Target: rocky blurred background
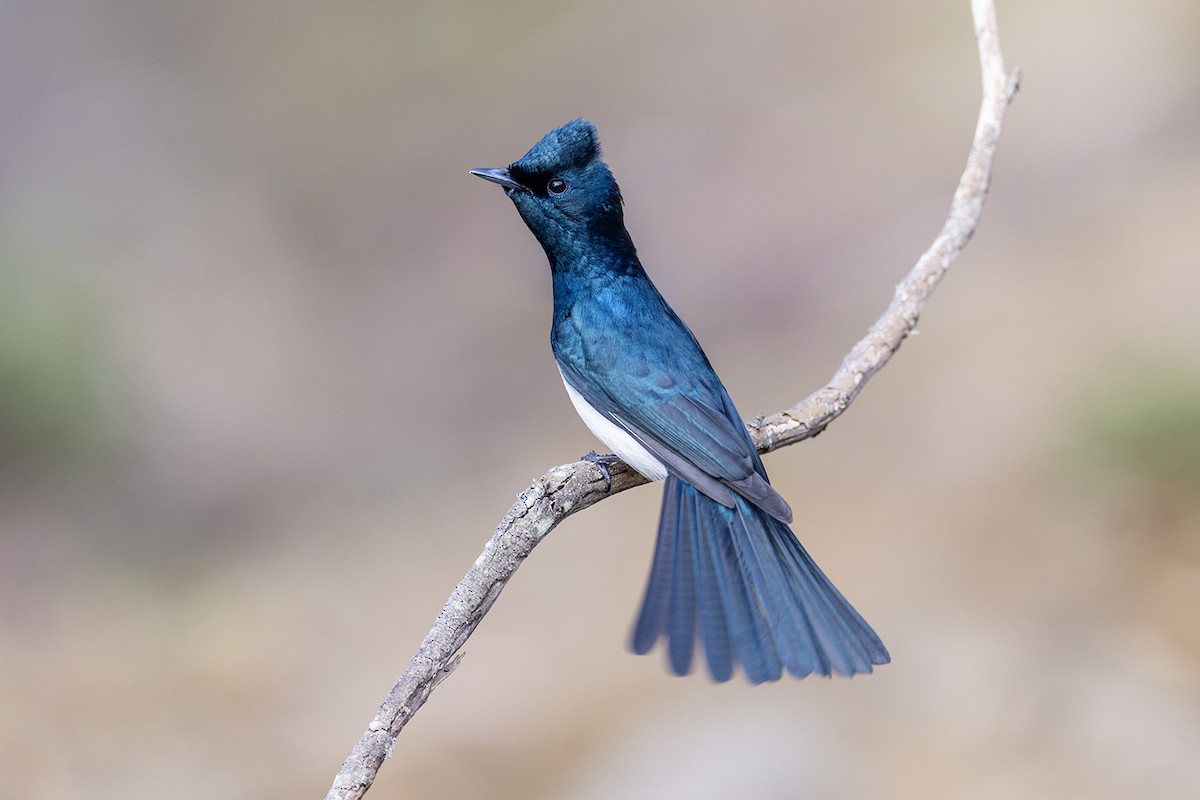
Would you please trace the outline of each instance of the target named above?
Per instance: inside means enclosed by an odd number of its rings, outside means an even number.
[[[515,160],[547,129],[579,115],[598,123],[645,264],[700,337],[746,416],[787,406],[827,379],[941,225],[974,128],[980,83],[968,3],[441,2],[61,2],[0,4],[0,798],[318,798],[516,493],[542,472],[595,446],[565,398],[548,349],[549,283],[542,253],[502,194],[466,172]],[[1079,0],[1014,0],[998,8],[1006,59],[1027,77],[1008,118],[984,222],[896,359],[824,436],[769,456],[773,480],[797,510],[797,530],[819,562],[885,638],[895,662],[866,678],[750,686],[668,677],[658,655],[636,658],[623,647],[649,565],[659,494],[640,488],[567,521],[536,551],[468,646],[464,663],[405,731],[371,798],[1194,798],[1200,790],[1200,4],[1166,0],[1130,5]]]

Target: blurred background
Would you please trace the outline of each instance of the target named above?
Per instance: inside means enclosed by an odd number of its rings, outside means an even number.
[[[496,523],[532,478],[597,446],[567,403],[548,348],[549,282],[543,255],[502,193],[466,172],[515,160],[549,128],[580,115],[595,121],[625,195],[630,228],[653,278],[703,342],[746,417],[787,407],[828,378],[942,224],[975,124],[980,86],[968,2],[469,2],[61,2],[0,4],[0,797],[35,798],[319,798]],[[797,510],[796,530],[820,564],[883,636],[895,662],[869,677],[749,686],[669,677],[658,654],[636,658],[624,648],[653,549],[659,492],[639,488],[567,521],[533,554],[467,647],[466,659],[404,733],[371,798],[1190,798],[1200,795],[1200,272],[1200,4],[1011,0],[998,8],[1005,56],[1026,78],[1008,117],[984,221],[897,357],[823,437],[769,456],[773,481]]]

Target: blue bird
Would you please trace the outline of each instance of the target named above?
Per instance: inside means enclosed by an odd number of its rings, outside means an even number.
[[[792,510],[769,482],[758,452],[727,392],[692,332],[666,302],[644,271],[625,225],[620,190],[602,156],[594,125],[579,118],[548,133],[528,153],[505,169],[472,169],[472,174],[501,186],[547,254],[553,282],[552,349],[570,400],[591,431],[623,460],[651,480],[666,481],[657,542],[642,608],[632,635],[632,650],[644,654],[665,637],[670,668],[677,675],[689,673],[699,641],[713,679],[726,682],[738,665],[753,684],[780,679],[784,669],[794,676],[868,673],[891,658],[876,634],[815,564],[790,529]]]

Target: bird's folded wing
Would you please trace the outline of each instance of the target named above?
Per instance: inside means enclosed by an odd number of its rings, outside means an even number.
[[[790,522],[793,517],[790,507],[768,482],[756,449],[723,386],[716,379],[714,387],[694,383],[671,392],[623,391],[614,386],[596,386],[571,365],[560,361],[559,365],[565,379],[596,410],[630,433],[670,470],[708,496],[727,507],[734,506],[733,491],[741,495],[781,521]]]

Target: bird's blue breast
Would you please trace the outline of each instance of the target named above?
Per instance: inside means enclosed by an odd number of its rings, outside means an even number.
[[[680,385],[675,376],[689,376],[687,383],[703,383],[706,375],[716,378],[693,335],[670,309],[647,279],[636,276],[622,276],[587,282],[586,287],[574,286],[569,290],[555,292],[555,314],[551,335],[555,358],[585,378],[590,388],[604,392],[624,408],[631,410],[670,401],[679,392],[703,387]]]

